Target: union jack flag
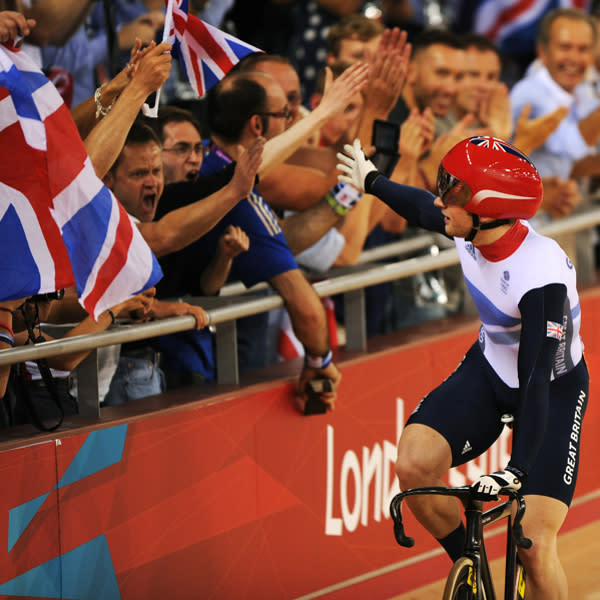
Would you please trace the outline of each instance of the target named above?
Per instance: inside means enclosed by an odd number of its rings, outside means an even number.
[[[547,321],[547,331],[546,336],[550,338],[554,338],[560,341],[563,339],[565,334],[563,325],[556,322],[551,321]]]
[[[172,54],[178,58],[188,80],[199,97],[220,80],[245,56],[261,50],[234,37],[216,28],[192,15],[188,15],[188,0],[168,0],[165,28],[172,22],[167,39],[173,46]]]
[[[76,285],[81,305],[96,319],[103,311],[154,285],[162,275],[158,263],[133,222],[112,194],[97,177],[69,111],[55,88],[25,53],[0,45],[0,275],[0,300],[17,299]]]

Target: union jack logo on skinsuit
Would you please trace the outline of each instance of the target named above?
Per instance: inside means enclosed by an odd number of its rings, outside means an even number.
[[[170,2],[166,0],[167,10],[172,6],[172,17],[173,27],[170,31],[168,40],[173,46],[173,55],[177,57],[190,84],[199,97],[226,75],[238,61],[247,55],[261,50],[234,37],[214,27],[194,16],[188,14],[188,0],[174,0]]]
[[[554,338],[560,341],[564,338],[564,326],[556,322],[551,321],[547,321],[547,331],[546,336],[550,338]]]

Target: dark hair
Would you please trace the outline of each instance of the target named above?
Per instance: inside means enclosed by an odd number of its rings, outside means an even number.
[[[217,84],[209,89],[206,95],[207,103],[207,122],[210,133],[219,137],[228,143],[234,143],[240,140],[244,127],[252,115],[259,114],[267,112],[267,94],[263,86],[254,79],[253,75],[240,73],[228,76]],[[264,117],[263,126],[264,131],[268,128],[268,117]]]
[[[327,42],[329,50],[334,56],[338,57],[341,47],[342,40],[357,40],[365,42],[369,41],[384,32],[385,28],[381,22],[369,18],[361,14],[356,14],[345,17],[330,27],[327,37]]]
[[[563,17],[574,20],[581,21],[588,23],[592,30],[594,44],[598,36],[598,31],[596,23],[593,17],[581,10],[570,8],[558,8],[547,13],[543,18],[538,28],[536,42],[544,47],[547,47],[550,39],[550,32],[552,25],[556,19]]]
[[[486,51],[492,51],[501,59],[501,55],[498,48],[491,39],[482,34],[476,33],[467,33],[462,36],[462,40],[465,49],[474,48],[481,52]]]
[[[131,126],[123,146],[124,149],[128,145],[143,144],[154,142],[159,147],[161,147],[161,143],[159,138],[155,131],[145,122],[143,117],[138,117]],[[110,170],[113,174],[118,167],[122,154],[123,148],[111,167]]]
[[[239,61],[231,72],[246,72],[255,71],[256,64],[265,63],[269,63],[282,64],[292,66],[291,61],[285,56],[274,54],[269,54],[261,52],[255,52],[246,56]]]
[[[165,139],[164,129],[167,124],[172,123],[184,123],[189,122],[195,127],[201,136],[201,124],[192,112],[183,108],[169,105],[160,107],[157,118],[150,118],[144,121],[148,125],[152,128],[160,139],[162,145]]]
[[[431,28],[433,29],[427,29],[419,33],[414,39],[412,47],[412,57],[434,45],[438,44],[461,50],[465,49],[465,44],[462,38],[453,32],[443,29]]]

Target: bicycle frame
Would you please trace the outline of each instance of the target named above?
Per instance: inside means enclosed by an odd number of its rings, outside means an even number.
[[[477,600],[497,600],[484,542],[483,529],[507,517],[507,537],[504,600],[514,600],[522,596],[523,589],[519,589],[520,596],[516,596],[517,588],[521,588],[521,578],[517,582],[518,568],[517,546],[528,548],[532,542],[523,536],[521,522],[525,509],[525,501],[520,494],[510,491],[501,491],[501,495],[506,496],[508,500],[483,512],[484,502],[473,497],[473,491],[470,486],[451,488],[436,486],[406,490],[395,496],[390,505],[390,512],[394,521],[394,531],[397,542],[404,547],[412,547],[415,540],[405,535],[400,509],[402,500],[407,496],[422,495],[439,495],[456,497],[460,500],[464,508],[466,523],[466,538],[463,555],[473,570],[469,584],[473,591],[472,599]],[[513,502],[517,502],[514,520],[512,514]],[[451,570],[449,581],[453,574]]]

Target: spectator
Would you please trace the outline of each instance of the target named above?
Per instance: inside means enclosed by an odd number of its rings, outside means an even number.
[[[572,9],[556,9],[545,16],[539,28],[537,49],[542,65],[514,85],[510,95],[514,120],[527,103],[531,106],[531,116],[535,118],[550,113],[558,107],[568,107],[569,112],[543,145],[532,152],[531,156],[542,177],[557,176],[566,181],[575,176],[595,174],[598,170],[597,161],[586,161],[586,170],[577,163],[595,152],[595,146],[600,138],[600,105],[597,98],[588,96],[583,82],[587,72],[594,62],[594,52],[597,39],[596,25],[593,19],[584,12]],[[569,212],[564,204],[550,208],[550,212]]]
[[[313,144],[314,138],[311,138],[311,145],[304,144],[283,163],[266,175],[261,177],[258,189],[278,215],[283,215],[285,211],[301,211],[315,205],[336,183],[335,164],[335,153],[327,148],[320,148]],[[273,78],[283,89],[291,115],[286,121],[286,128],[291,127],[310,112],[301,105],[300,89],[298,76],[294,68],[285,57],[266,54],[253,54],[240,61],[237,70],[244,73],[261,73]]]
[[[302,104],[302,99],[300,81],[298,74],[288,58],[277,54],[259,53],[255,53],[245,57],[236,65],[236,69],[245,72],[255,71],[265,73],[272,76],[281,86],[287,98],[287,103],[292,115],[289,125],[293,124],[300,118],[306,115],[307,110]]]
[[[197,239],[221,218],[234,203],[240,200],[248,193],[259,163],[262,146],[260,141],[242,156],[232,181],[207,199],[173,211],[158,221],[154,221],[157,205],[163,191],[162,162],[160,141],[150,127],[135,122],[119,157],[104,181],[132,216],[139,220],[140,231],[155,253],[160,256],[179,249]],[[131,399],[165,391],[164,377],[158,366],[157,353],[146,341],[124,345],[118,368],[112,380],[109,392],[105,399],[107,405],[118,404]],[[159,318],[189,314],[195,316],[199,330],[209,322],[202,308],[185,303],[157,301],[153,308],[152,317]],[[230,252],[232,245],[236,250],[243,249],[244,239],[242,232],[235,230],[227,232],[223,254]],[[211,279],[207,284],[221,287]],[[219,276],[218,269],[214,269],[214,278]],[[220,254],[215,261],[224,259]]]
[[[329,28],[345,17],[358,13],[364,4],[364,0],[348,0],[344,1],[334,0],[295,0],[292,9],[292,21],[295,27],[290,40],[290,58],[300,77],[303,98],[308,99],[314,90],[316,78],[321,68],[325,66],[328,48],[326,38]]]
[[[148,123],[156,132],[161,142],[164,177],[165,185],[178,182],[187,181],[196,181],[201,164],[204,148],[201,136],[201,126],[192,113],[187,110],[172,106],[161,107],[157,119],[149,119]]]
[[[380,22],[369,18],[361,14],[353,14],[340,20],[331,27],[327,34],[327,64],[337,61],[345,61],[353,64],[357,62],[371,62],[376,54],[385,28]]]
[[[493,43],[487,37],[477,34],[469,34],[462,37],[465,48],[465,65],[464,74],[458,90],[455,104],[446,117],[447,123],[446,132],[467,114],[473,114],[477,118],[471,127],[487,127],[492,135],[501,139],[507,140],[511,139],[513,125],[507,86],[500,81],[501,67],[501,57]]]
[[[90,352],[90,350],[58,355],[54,357],[14,365],[9,391],[4,403],[6,425],[18,425],[26,423],[33,423],[41,429],[54,428],[61,423],[63,416],[77,414],[78,410],[76,399],[72,394],[71,373],[76,367]],[[64,289],[54,293],[37,295],[25,300],[18,307],[13,307],[14,345],[22,345],[55,339],[42,330],[42,326],[48,323],[52,305],[64,297]],[[132,311],[139,311],[142,319],[150,314],[154,293],[152,289],[121,303],[102,313],[96,321],[89,315],[63,335],[61,339],[86,334],[104,331],[120,316],[127,315]]]

